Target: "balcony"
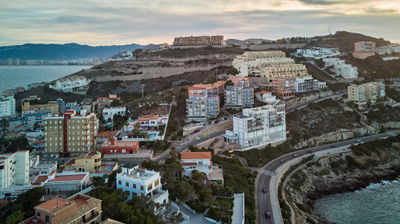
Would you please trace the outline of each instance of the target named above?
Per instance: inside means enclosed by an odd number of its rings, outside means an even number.
[[[99,212],[95,212],[91,214],[90,217],[86,218],[87,217],[81,217],[83,218],[82,223],[90,223],[94,222],[99,216],[100,214]]]

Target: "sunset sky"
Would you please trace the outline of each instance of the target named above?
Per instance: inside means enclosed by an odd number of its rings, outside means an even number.
[[[360,33],[376,37],[381,37],[396,42],[400,42],[400,0],[387,1],[383,0],[238,0],[203,0],[199,1],[185,0],[170,1],[166,0],[83,0],[76,1],[66,0],[11,0],[0,0],[0,46],[29,43],[68,43],[73,42],[92,45],[103,45],[137,43],[141,44],[171,42],[174,36],[203,35],[223,34],[226,39],[233,38],[237,39],[256,38],[275,39],[283,37],[326,35],[329,29],[333,32],[343,30]]]

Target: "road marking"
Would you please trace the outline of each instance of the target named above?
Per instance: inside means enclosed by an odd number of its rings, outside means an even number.
[[[269,176],[273,176],[276,175],[276,172],[275,172],[268,170],[263,169],[261,172],[261,173]]]

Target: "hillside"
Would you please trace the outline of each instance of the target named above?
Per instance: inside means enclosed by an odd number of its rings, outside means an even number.
[[[18,58],[21,60],[69,60],[73,59],[96,58],[107,58],[112,56],[122,51],[133,50],[145,47],[141,45],[135,44],[122,45],[102,46],[94,46],[82,45],[74,43],[67,44],[26,44],[22,45],[6,46],[0,47],[0,60],[4,61],[10,58],[14,59]]]
[[[335,34],[331,35],[322,36],[318,36],[310,39],[312,39],[312,41],[306,46],[309,47],[313,46],[328,47],[337,47],[342,52],[350,52],[354,51],[354,43],[360,41],[372,41],[376,43],[377,47],[387,45],[391,42],[385,40],[382,38],[376,38],[364,35],[363,34],[353,33],[345,31],[337,31]]]

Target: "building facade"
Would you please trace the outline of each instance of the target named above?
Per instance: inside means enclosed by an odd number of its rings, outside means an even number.
[[[376,46],[375,42],[367,41],[360,41],[354,43],[354,48],[353,57],[356,58],[360,59],[364,59],[368,57],[373,56],[375,55],[376,47]]]
[[[16,113],[15,100],[13,96],[0,96],[0,118],[11,117],[15,117],[16,115]]]
[[[215,35],[217,36],[193,36],[179,37],[175,37],[174,39],[173,46],[221,46],[225,44],[224,40],[224,36],[220,35]]]
[[[116,115],[125,116],[126,114],[126,107],[111,107],[109,108],[104,108],[102,112],[103,119],[106,121],[112,121],[115,114]]]
[[[99,124],[95,114],[82,115],[73,110],[68,110],[64,114],[56,116],[50,116],[45,118],[45,153],[51,157],[64,157],[75,156],[86,153],[94,150],[95,142],[95,138],[97,134]]]
[[[71,197],[67,199],[58,198],[54,198],[36,206],[34,216],[22,222],[24,224],[68,224],[91,223],[95,224],[97,223],[101,223],[102,219],[102,215],[101,200],[85,195],[79,194]]]
[[[121,190],[125,193],[129,201],[134,196],[148,196],[155,202],[161,204],[165,204],[169,203],[168,195],[169,197],[168,191],[162,190],[161,177],[159,172],[144,169],[140,169],[136,166],[132,168],[127,168],[123,167],[122,172],[117,174],[116,179],[116,188]]]
[[[46,112],[50,112],[53,114],[57,114],[59,113],[58,108],[59,107],[57,103],[39,104],[32,104],[28,101],[25,101],[22,106],[22,115],[26,114],[41,113]]]
[[[273,81],[272,79],[273,92],[276,96],[285,99],[290,98],[294,96],[295,94],[294,80],[292,79],[274,79]]]
[[[311,77],[305,77],[301,78],[296,78],[294,81],[295,93],[298,94],[311,92],[318,91],[319,89],[319,87],[318,80],[314,79]]]
[[[211,156],[211,152],[182,152],[180,161],[184,170],[183,174],[187,176],[191,176],[192,175],[192,171],[196,170],[207,175],[207,178],[213,169],[212,165]]]
[[[121,140],[109,139],[111,140],[107,140],[101,144],[101,150],[103,154],[131,154],[136,153],[139,148],[139,141],[135,140]]]
[[[226,131],[225,138],[227,144],[238,144],[242,150],[247,150],[255,148],[263,147],[267,145],[282,142],[286,140],[286,131],[285,108],[284,104],[280,105],[267,105],[255,108],[243,109],[241,114],[233,116],[233,131]]]
[[[221,98],[223,98],[224,92],[224,82],[218,82],[213,84],[197,84],[193,86],[188,88],[188,93],[189,97],[186,101],[187,117],[186,117],[188,121],[206,122],[208,119],[217,117],[220,111],[221,103]]]
[[[21,150],[11,154],[0,154],[0,198],[4,198],[8,195],[13,195],[17,193],[17,191],[24,192],[20,190],[22,190],[28,185],[30,184],[29,179],[29,151],[25,150]]]
[[[65,170],[81,172],[98,172],[101,166],[101,153],[99,152],[91,152],[86,154],[78,156],[77,158],[72,159],[65,164],[64,169]]]
[[[348,87],[348,100],[353,101],[359,104],[364,104],[368,102],[372,103],[376,103],[376,101],[385,97],[385,86],[383,83],[375,82],[369,82],[371,83],[366,83],[359,85],[354,84],[349,86]]]

